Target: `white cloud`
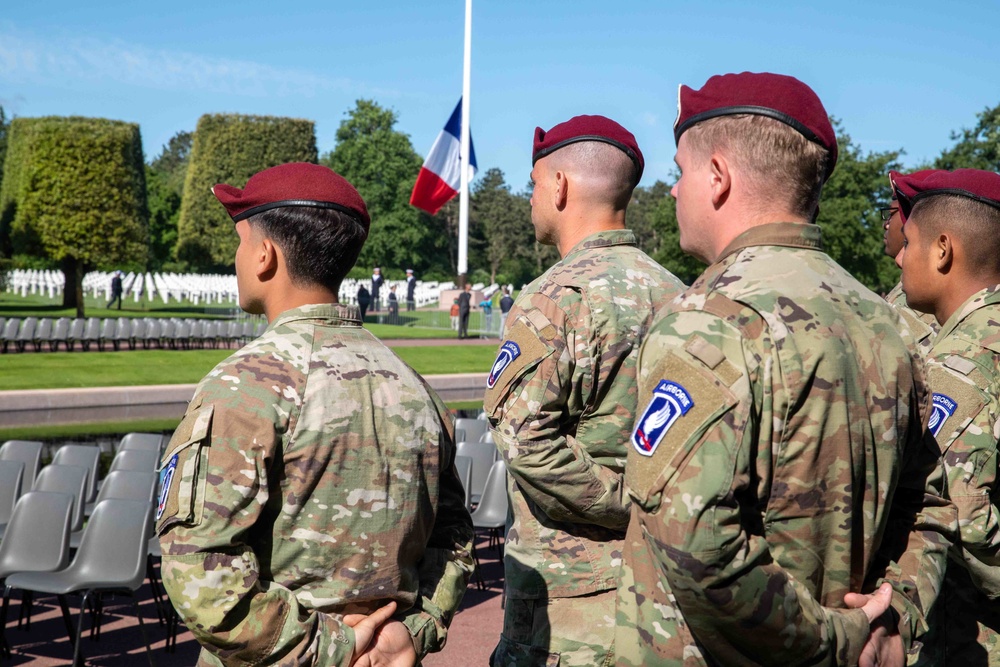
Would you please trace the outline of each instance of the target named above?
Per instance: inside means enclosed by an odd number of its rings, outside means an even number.
[[[158,50],[119,41],[110,42],[89,38],[63,40],[26,37],[13,31],[8,23],[0,32],[0,81],[19,84],[65,85],[70,82],[107,83],[121,84],[174,92],[210,91],[216,93],[255,97],[288,96],[311,96],[320,91],[337,91],[347,93],[394,94],[390,91],[370,89],[347,78],[330,78],[302,69],[276,67],[252,61],[215,57],[180,51]]]

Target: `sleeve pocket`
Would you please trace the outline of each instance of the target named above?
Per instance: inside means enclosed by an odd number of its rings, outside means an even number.
[[[156,514],[156,527],[158,535],[174,524],[196,525],[201,522],[204,506],[207,464],[202,452],[211,443],[211,425],[214,407],[209,405],[188,413],[176,431],[167,447],[159,473],[159,490]]]

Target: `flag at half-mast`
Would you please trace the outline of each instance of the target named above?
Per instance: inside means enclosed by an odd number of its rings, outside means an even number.
[[[462,100],[460,99],[444,128],[435,141],[418,175],[409,204],[434,215],[459,192],[461,180],[461,164],[460,155]],[[469,162],[470,168],[469,181],[475,173],[477,165],[470,131]]]

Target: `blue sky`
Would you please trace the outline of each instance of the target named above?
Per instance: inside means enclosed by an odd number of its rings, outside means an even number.
[[[950,132],[974,124],[976,112],[1000,102],[996,28],[1000,23],[999,2],[840,2],[827,7],[805,2],[715,2],[474,0],[472,126],[480,168],[500,167],[516,190],[528,181],[532,132],[581,113],[602,113],[619,121],[635,133],[648,162],[643,185],[671,178],[674,150],[672,131],[679,82],[698,87],[712,74],[736,71],[773,71],[795,75],[810,84],[863,151],[905,149],[907,166],[932,158],[951,143]],[[399,1],[191,2],[144,3],[102,0],[87,3],[41,0],[6,3],[0,22],[0,104],[18,116],[77,115],[116,118],[140,123],[147,159],[155,155],[176,131],[193,130],[200,114],[214,112],[284,115],[315,120],[321,154],[333,148],[337,126],[357,98],[371,98],[399,113],[398,128],[409,135],[418,154],[425,155],[460,95],[464,0]]]

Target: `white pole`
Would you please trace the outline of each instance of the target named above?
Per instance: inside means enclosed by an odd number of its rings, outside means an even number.
[[[472,0],[466,0],[464,47],[463,72],[463,83],[460,150],[461,170],[460,193],[459,228],[458,273],[464,278],[468,271],[468,240],[470,149],[470,139],[471,37],[472,13]]]

